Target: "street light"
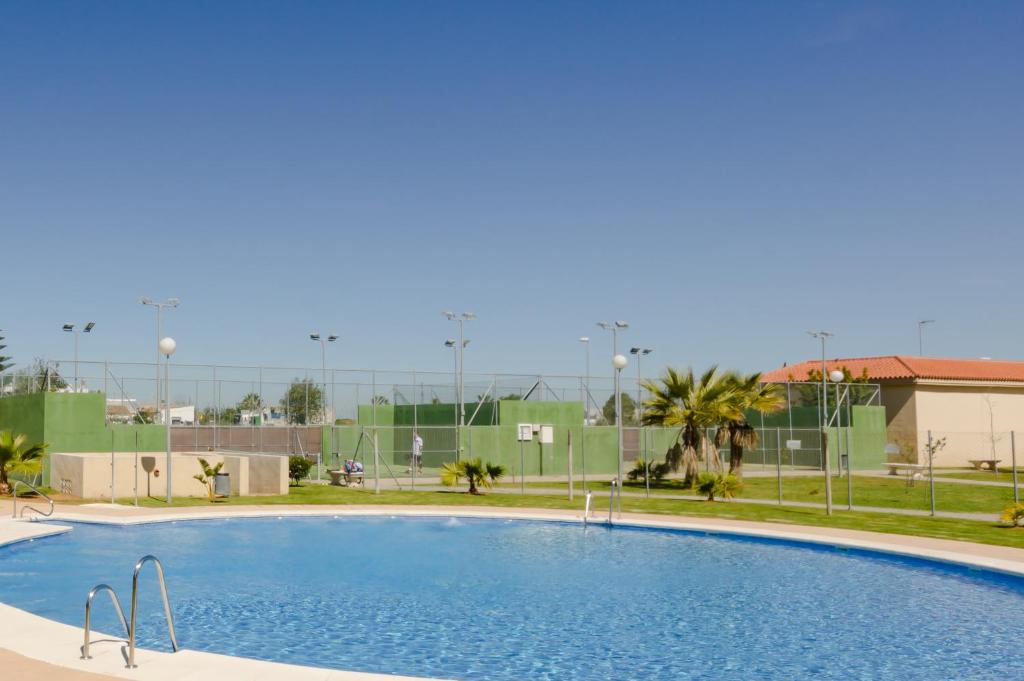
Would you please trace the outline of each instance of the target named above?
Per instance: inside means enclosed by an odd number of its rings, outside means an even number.
[[[618,474],[617,478],[619,499],[619,514],[621,518],[621,491],[623,476],[623,433],[622,420],[619,416],[621,411],[621,372],[628,365],[628,360],[624,355],[615,354],[612,362],[615,372],[615,405],[617,425],[618,457]]]
[[[309,335],[310,339],[320,343],[321,348],[322,370],[322,384],[321,405],[322,417],[321,424],[326,425],[326,344],[330,342],[335,342],[340,338],[334,334],[328,335],[326,339],[322,338],[318,331]]]
[[[932,324],[937,321],[933,319],[926,319],[918,321],[919,343],[919,356],[923,356],[923,327],[928,324]]]
[[[821,431],[823,463],[825,474],[826,510],[828,516],[832,516],[831,466],[828,458],[826,432],[827,420],[827,385],[828,375],[825,356],[825,348],[827,339],[835,335],[826,331],[807,331],[809,335],[821,341],[821,370],[822,390]]]
[[[635,355],[637,362],[637,398],[636,407],[638,419],[638,423],[642,423],[642,419],[643,411],[641,406],[642,402],[642,390],[641,383],[642,379],[640,358],[649,354],[654,350],[649,348],[631,347],[630,354]]]
[[[585,347],[585,377],[584,418],[584,425],[589,424],[590,392],[590,338],[586,336],[579,337],[579,342],[583,343]]]
[[[165,356],[165,373],[164,380],[165,398],[164,403],[165,407],[164,416],[166,452],[166,473],[167,477],[166,486],[166,500],[169,505],[172,501],[172,481],[171,432],[169,373],[170,356],[176,351],[176,341],[170,337],[165,337],[158,342],[158,353]]]
[[[468,344],[464,338],[464,322],[476,319],[475,313],[469,312],[455,313],[451,311],[444,311],[442,315],[450,321],[457,321],[459,326],[458,367],[458,388],[459,410],[459,422],[461,426],[465,426],[464,378],[464,349]]]
[[[74,330],[74,324],[68,323],[62,326],[62,331],[74,334],[74,351],[75,375],[74,392],[79,392],[79,356],[78,349],[80,333],[90,333],[96,324],[90,321],[86,324],[81,332]]]
[[[597,322],[597,326],[607,331],[611,331],[613,338],[613,365],[614,363],[614,358],[618,356],[617,345],[617,333],[621,330],[629,329],[629,325],[627,322],[619,320],[620,321],[609,322],[603,321]],[[616,411],[616,425],[620,425],[621,420],[618,408]]]
[[[139,299],[139,303],[145,306],[151,306],[157,309],[157,322],[156,335],[158,346],[162,336],[162,309],[166,307],[175,308],[180,304],[179,298],[170,298],[163,302],[156,302],[146,296]],[[154,407],[154,414],[160,413],[160,407],[161,394],[160,385],[160,353],[158,348],[155,367],[155,387],[156,401]]]

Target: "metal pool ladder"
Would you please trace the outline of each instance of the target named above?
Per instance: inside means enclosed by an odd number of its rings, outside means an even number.
[[[30,489],[43,498],[49,503],[49,510],[45,512],[27,504],[23,506],[21,516],[24,517],[24,513],[30,510],[44,517],[48,517],[52,515],[54,511],[54,501],[46,494],[33,485],[23,481],[19,480],[14,483],[12,490],[13,506],[12,518],[18,518],[17,503],[18,499],[17,492],[19,485]]]
[[[591,508],[592,500],[593,495],[591,490],[587,490],[586,493],[585,505],[585,509],[583,519],[584,528],[586,526],[591,512]]]
[[[128,653],[127,668],[135,668],[135,651],[137,624],[138,596],[138,583],[141,570],[147,562],[152,562],[156,570],[162,597],[164,610],[173,652],[177,652],[179,648],[178,644],[161,562],[154,555],[146,555],[139,560],[134,567],[130,611],[130,623],[126,619],[119,600],[113,588],[106,584],[99,584],[89,592],[85,606],[84,643],[82,649],[82,659],[91,659],[90,648],[91,612],[93,600],[98,593],[105,591],[109,594],[118,616],[125,630],[128,640]]]

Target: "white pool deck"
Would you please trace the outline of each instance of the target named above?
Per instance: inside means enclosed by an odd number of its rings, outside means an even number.
[[[93,633],[92,660],[80,660],[83,631],[80,627],[61,624],[0,603],[0,668],[17,668],[17,680],[82,681],[117,678],[145,681],[220,681],[224,679],[262,681],[370,681],[410,679],[414,677],[331,670],[274,663],[183,649],[174,654],[137,649],[137,669],[125,669],[126,646],[122,639],[105,634]],[[909,536],[720,519],[624,513],[617,524],[780,539],[912,556],[1024,576],[1024,549]],[[318,516],[449,516],[581,522],[581,511],[494,508],[387,506],[266,506],[211,508],[140,509],[100,504],[77,506],[59,506],[52,520],[121,524],[132,524],[220,518]],[[71,531],[70,526],[10,519],[10,503],[0,501],[0,546]],[[592,522],[607,520],[607,512],[592,517]],[[82,585],[83,608],[86,591],[93,585]]]

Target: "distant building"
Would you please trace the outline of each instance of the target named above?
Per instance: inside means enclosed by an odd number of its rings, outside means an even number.
[[[1024,438],[1024,361],[980,359],[956,359],[893,355],[887,356],[830,359],[826,361],[827,370],[846,369],[855,377],[866,375],[868,381],[881,385],[881,403],[885,406],[889,442],[898,446],[901,458],[922,463],[927,461],[923,454],[930,430],[934,442],[945,437],[945,446],[936,453],[935,466],[967,465],[970,459],[1001,459],[1001,466],[1009,465],[1011,456],[1011,431],[1017,431]],[[810,360],[763,373],[764,380],[772,382],[806,381],[810,371],[821,371],[821,360]],[[1022,441],[1018,465],[1024,464],[1024,439]]]

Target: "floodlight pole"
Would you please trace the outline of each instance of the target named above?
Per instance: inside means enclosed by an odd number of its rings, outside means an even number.
[[[619,329],[626,330],[630,325],[624,321],[618,321],[610,322],[602,321],[597,323],[597,326],[607,331],[611,331],[613,336],[613,365],[615,361],[615,358],[619,356],[617,349],[617,333]],[[617,406],[616,408],[615,420],[616,425],[620,425],[622,419]]]
[[[179,299],[175,298],[171,298],[164,302],[156,302],[146,297],[142,297],[139,301],[142,305],[155,307],[157,312],[156,340],[157,344],[157,351],[155,367],[155,389],[156,401],[154,407],[154,419],[160,412],[161,395],[160,382],[160,356],[159,344],[162,337],[162,309],[165,307],[177,307],[180,303]]]
[[[464,336],[464,322],[475,319],[476,315],[471,312],[465,312],[457,314],[448,310],[442,313],[449,321],[458,321],[459,325],[459,345],[458,350],[459,364],[458,389],[459,411],[459,426],[465,426],[464,374],[464,350],[466,343]]]
[[[828,516],[832,516],[832,502],[831,469],[828,457],[827,428],[828,419],[827,406],[827,382],[828,378],[826,364],[826,339],[835,335],[826,331],[819,331],[815,332],[808,332],[811,336],[821,341],[822,406],[821,411],[821,446],[823,465],[825,474],[826,512]]]
[[[624,455],[623,432],[622,418],[617,418],[617,446],[618,450],[617,461],[617,474],[618,508],[619,516],[621,519],[621,492],[623,479]],[[618,354],[613,356],[613,367],[615,371],[615,381],[614,385],[615,391],[615,405],[617,416],[621,411],[621,371],[627,366],[628,361],[626,357]],[[613,496],[617,490],[614,486],[612,492]]]

